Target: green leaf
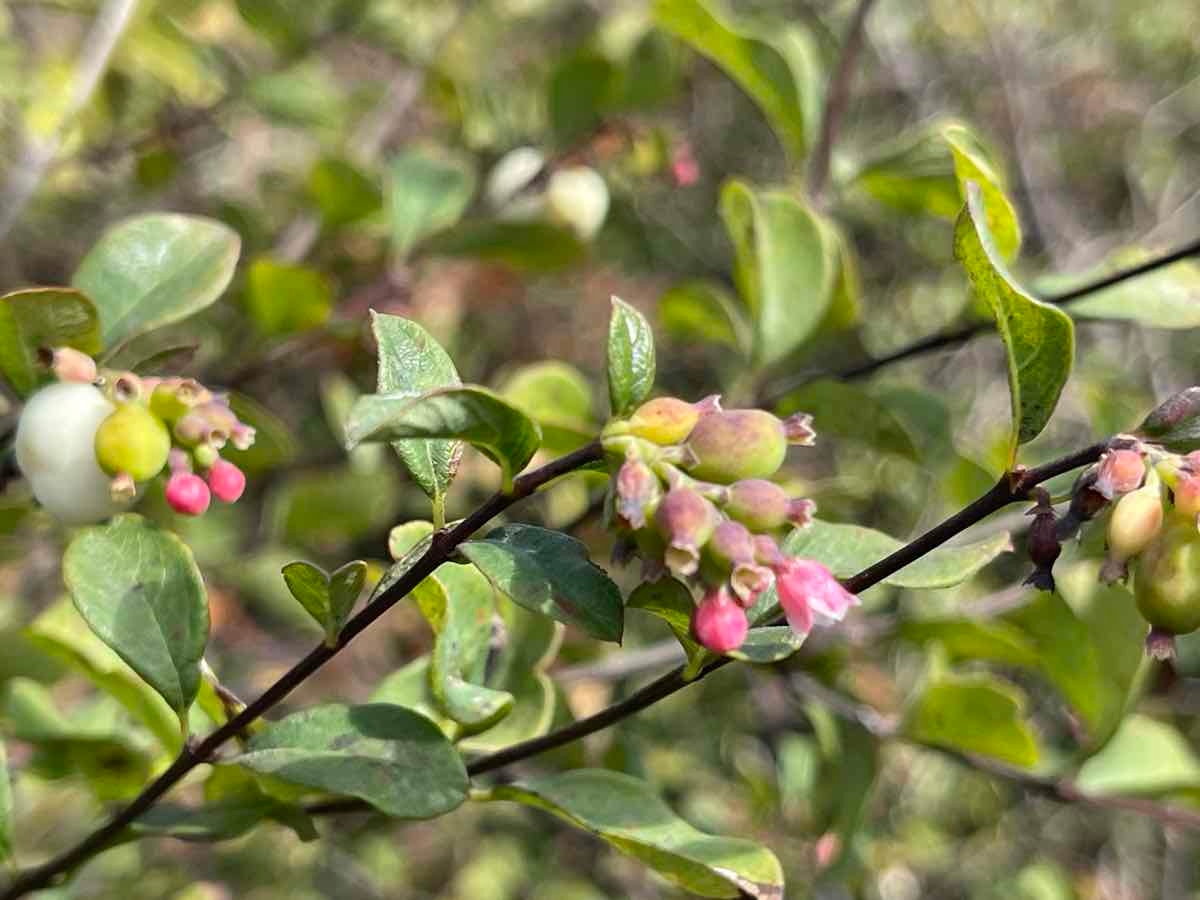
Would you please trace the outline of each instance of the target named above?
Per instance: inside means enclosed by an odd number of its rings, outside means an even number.
[[[464,750],[475,753],[491,753],[520,742],[544,735],[549,732],[554,723],[556,713],[560,708],[560,702],[553,681],[543,672],[526,670],[512,675],[504,681],[504,691],[511,699],[511,708],[498,723],[479,733],[467,737],[459,744]]]
[[[176,536],[135,514],[116,516],[109,524],[81,530],[69,544],[63,559],[63,575],[77,610],[92,630],[162,696],[182,718],[199,690],[200,666],[209,630],[207,597],[201,576],[190,550]]]
[[[749,325],[732,297],[719,286],[701,281],[688,281],[672,287],[660,298],[658,306],[659,324],[669,336],[680,342],[698,341],[728,346],[744,354],[749,352]]]
[[[803,345],[821,325],[833,299],[839,267],[839,247],[835,233],[790,192],[780,190],[760,191],[741,181],[731,179],[721,190],[720,213],[736,252],[738,287],[750,310],[753,323],[754,360],[762,367],[779,361]]]
[[[983,217],[977,214],[986,211],[986,230],[1001,258],[1007,261],[1015,257],[1021,245],[1021,230],[1015,209],[1005,193],[1001,177],[990,161],[978,138],[971,130],[961,123],[949,123],[942,128],[941,133],[952,153],[956,178],[963,201],[970,204],[971,182],[977,185],[982,196],[978,211],[971,212],[982,223]]]
[[[372,330],[378,346],[378,366],[377,389],[380,394],[405,394],[414,398],[431,389],[457,385],[461,383],[453,361],[437,341],[417,323],[405,318],[372,312]],[[435,507],[442,505],[444,496],[457,471],[462,445],[459,441],[414,439],[394,442],[392,446],[421,489],[434,501]]]
[[[514,700],[510,693],[483,686],[492,635],[492,622],[495,609],[495,592],[488,580],[473,566],[445,563],[437,569],[433,577],[444,589],[445,608],[438,617],[437,632],[429,673],[432,694],[446,715],[471,733],[485,730],[511,712]]]
[[[444,734],[451,735],[455,729],[455,724],[444,716],[431,691],[429,672],[431,662],[429,656],[421,656],[389,674],[376,685],[369,698],[371,703],[389,704],[404,707],[422,715],[438,726]]]
[[[758,664],[771,664],[788,658],[800,649],[807,635],[797,633],[787,626],[769,626],[750,629],[743,644],[735,650],[728,652],[728,656],[746,662]]]
[[[855,441],[879,450],[897,454],[918,462],[922,459],[907,428],[888,406],[854,385],[835,380],[821,380],[808,385],[790,394],[780,402],[778,412],[782,415],[803,411],[811,414],[820,435],[833,437],[841,441]]]
[[[785,26],[767,34],[758,34],[729,22],[725,15],[716,13],[716,4],[700,0],[655,0],[654,13],[658,24],[716,63],[740,86],[761,109],[788,152],[796,160],[803,159],[816,129],[820,102],[820,84],[816,50],[808,33],[794,26]]]
[[[312,823],[300,808],[289,806],[265,795],[242,797],[231,797],[199,807],[190,807],[174,804],[158,804],[140,816],[130,827],[130,833],[139,837],[169,837],[179,840],[197,842],[213,842],[233,839],[242,836],[266,820],[274,820],[293,829],[302,840],[313,840],[318,836]]]
[[[330,704],[299,712],[275,722],[249,739],[246,751],[233,760],[250,770],[323,791],[357,797],[390,816],[405,819],[433,818],[457,807],[465,798],[469,781],[461,759],[439,729],[424,716],[398,706],[376,703],[356,706]]]
[[[585,255],[585,246],[570,228],[541,222],[495,221],[467,221],[431,237],[423,246],[423,251],[431,255],[466,257],[501,263],[519,271],[542,272],[563,270],[577,263]]]
[[[485,539],[464,543],[459,551],[480,569],[496,589],[527,609],[579,627],[596,639],[620,642],[623,628],[623,606],[620,591],[602,570],[588,559],[586,546],[568,535],[535,526],[515,524],[494,529]]]
[[[1031,767],[1038,762],[1039,752],[1035,737],[1024,719],[1024,697],[1013,685],[988,676],[944,675],[923,688],[906,712],[902,730],[904,735],[915,741],[963,752],[985,755],[1022,767]]]
[[[547,450],[557,454],[569,452],[587,443],[595,433],[596,428],[593,421],[591,384],[578,370],[569,364],[557,361],[547,361],[522,367],[506,379],[500,392],[504,398],[522,410],[539,425],[543,434],[543,445]]]
[[[68,288],[33,288],[13,292],[0,296],[0,369],[15,391],[22,396],[30,394],[47,373],[47,368],[39,363],[38,351],[43,348],[72,347],[90,355],[95,355],[102,349],[98,313],[90,299],[80,291]]]
[[[1103,749],[1083,764],[1074,780],[1075,787],[1086,795],[1139,794],[1155,794],[1179,790],[1200,788],[1200,762],[1188,741],[1174,726],[1140,714],[1131,714],[1125,718],[1113,737]]]
[[[151,731],[168,753],[178,753],[182,740],[177,716],[158,693],[135,673],[125,662],[84,625],[74,607],[64,598],[41,613],[26,629],[30,641],[50,656],[80,673],[100,690],[117,701]]]
[[[968,203],[958,219],[955,234],[955,254],[966,270],[975,292],[991,309],[1006,350],[1013,419],[1009,456],[1014,459],[1018,444],[1029,442],[1040,433],[1052,414],[1072,368],[1074,353],[1074,328],[1070,317],[1060,309],[1036,300],[1017,285],[1008,274],[997,254],[985,220],[984,196],[977,185],[968,185]]]
[[[392,160],[389,166],[388,203],[393,249],[402,260],[422,240],[457,223],[471,202],[476,186],[476,176],[473,168],[444,151],[434,152],[411,148]]]
[[[547,90],[547,106],[551,129],[559,146],[568,147],[594,130],[601,124],[605,111],[610,104],[615,90],[617,73],[612,63],[599,54],[583,53],[566,59],[557,66],[551,75]]]
[[[607,343],[607,373],[611,412],[614,417],[626,416],[632,412],[648,397],[653,387],[656,369],[655,347],[652,329],[643,314],[615,296],[610,299],[612,304]]]
[[[941,124],[915,133],[904,135],[884,146],[861,164],[853,177],[853,185],[869,193],[877,200],[905,213],[922,213],[953,222],[963,203],[955,172],[954,159],[947,142],[940,133]]]
[[[814,559],[824,564],[839,578],[854,575],[904,546],[903,542],[875,530],[858,526],[814,520],[808,527],[794,530],[784,541],[783,550],[790,555]],[[999,555],[1012,549],[1010,536],[1005,532],[973,543],[941,546],[888,577],[882,582],[898,587],[914,589],[933,589],[953,587],[971,578]]]
[[[98,310],[104,345],[110,349],[136,335],[181,320],[211,305],[224,291],[233,276],[240,249],[240,237],[224,224],[207,218],[177,214],[149,214],[128,219],[107,230],[82,261],[71,283],[90,297]]]
[[[348,619],[366,581],[367,564],[359,559],[345,564],[331,574],[312,564],[302,561],[292,562],[283,567],[282,573],[288,589],[301,605],[326,632],[328,641],[332,644]]]
[[[13,854],[13,818],[11,785],[7,755],[5,744],[0,740],[0,861],[7,861],[11,859]]]
[[[527,464],[541,444],[540,430],[535,422],[518,409],[484,387],[468,386],[434,389],[414,398],[404,393],[364,395],[356,401],[346,425],[346,447],[351,450],[360,443],[409,439],[446,439],[468,442],[501,467],[506,486]]]
[[[1188,329],[1200,327],[1200,266],[1193,260],[1179,260],[1173,264],[1070,301],[1069,312],[1075,318],[1130,320],[1149,327],[1169,329]],[[1101,265],[1084,273],[1039,278],[1036,283],[1037,293],[1050,296],[1090,284],[1119,270],[1137,265],[1157,255],[1143,248],[1129,248],[1113,255]]]
[[[634,857],[677,886],[704,897],[729,898],[744,896],[777,900],[783,896],[783,873],[777,858],[766,848],[746,840],[713,836],[699,831],[675,814],[647,784],[623,773],[596,769],[577,769],[569,772],[491,788],[486,800],[509,800],[542,809],[600,837],[621,852]]]
[[[687,675],[694,675],[708,657],[708,651],[695,641],[691,634],[690,625],[695,603],[691,590],[683,583],[669,575],[652,582],[644,582],[632,591],[626,604],[627,608],[642,610],[664,621],[669,627],[683,649],[687,660]]]
[[[318,270],[306,266],[281,263],[267,257],[259,257],[250,265],[247,275],[245,300],[248,311],[255,324],[263,334],[274,337],[306,331],[324,324],[329,318],[333,304],[333,290],[329,279]]]
[[[317,161],[309,174],[306,188],[309,198],[319,210],[324,223],[331,227],[340,227],[363,219],[380,209],[382,205],[382,192],[373,180],[348,161],[333,157],[327,157]]]

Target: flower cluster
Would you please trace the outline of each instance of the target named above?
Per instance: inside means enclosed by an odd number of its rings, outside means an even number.
[[[17,462],[40,504],[66,523],[81,524],[105,519],[131,504],[145,484],[167,469],[165,500],[176,512],[197,517],[206,511],[213,496],[225,503],[237,502],[245,488],[245,476],[237,466],[220,456],[226,445],[245,450],[254,442],[255,430],[239,420],[225,396],[213,392],[193,379],[141,377],[131,372],[100,370],[89,356],[67,347],[50,352],[45,360],[59,381],[35,393],[22,411],[16,439]]]
[[[1173,637],[1200,629],[1200,450],[1180,456],[1157,446],[1129,439],[1129,446],[1107,451],[1097,466],[1080,476],[1072,501],[1072,516],[1089,519],[1112,500],[1112,508],[1107,525],[1107,556],[1100,577],[1109,583],[1132,576],[1137,607],[1152,629],[1146,643],[1150,653],[1162,657],[1173,654]]]
[[[788,557],[775,540],[782,528],[807,526],[815,509],[811,500],[790,497],[784,489],[768,479],[780,469],[789,445],[811,445],[815,437],[809,416],[800,413],[784,420],[759,409],[723,409],[716,395],[694,403],[667,396],[646,402],[628,418],[609,423],[602,440],[615,470],[609,497],[609,518],[646,562],[651,575],[664,569],[699,589],[700,597],[692,616],[692,633],[701,644],[719,654],[738,648],[745,639],[749,625],[745,612],[774,581],[781,606],[792,628],[806,634],[814,625],[839,621],[857,600],[817,561]]]

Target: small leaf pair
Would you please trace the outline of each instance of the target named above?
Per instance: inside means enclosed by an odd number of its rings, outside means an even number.
[[[331,647],[336,645],[339,633],[349,618],[366,581],[367,564],[360,560],[347,563],[330,574],[309,562],[297,561],[285,565],[282,570],[284,580],[291,594],[324,630],[326,643]]]

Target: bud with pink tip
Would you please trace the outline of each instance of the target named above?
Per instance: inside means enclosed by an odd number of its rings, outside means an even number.
[[[782,487],[766,479],[745,479],[734,483],[728,487],[723,512],[755,531],[770,531],[789,523],[801,528],[809,523],[816,506],[810,499],[792,499]]]
[[[92,383],[96,381],[98,373],[96,364],[93,358],[82,352],[70,347],[58,347],[49,352],[48,366],[59,381],[81,383]]]
[[[1190,520],[1195,523],[1200,523],[1200,474],[1188,474],[1180,478],[1173,490],[1174,508],[1179,515]]]
[[[783,564],[787,559],[774,539],[767,535],[755,535],[754,544],[756,561],[773,569]]]
[[[231,504],[237,501],[244,491],[246,483],[245,474],[234,464],[222,459],[218,459],[210,467],[207,474],[207,482],[212,494],[221,502]]]
[[[1119,495],[1128,493],[1140,487],[1145,476],[1146,468],[1142,455],[1135,450],[1125,449],[1117,449],[1106,452],[1099,465],[1093,489],[1109,500]]]
[[[825,566],[813,560],[791,558],[776,568],[776,583],[779,600],[789,624],[798,633],[807,634],[815,624],[828,625],[842,620],[850,608],[859,604],[858,598],[847,591]]]
[[[745,612],[733,599],[723,586],[707,592],[693,612],[691,625],[693,634],[697,641],[713,653],[723,654],[735,650],[744,642],[748,631],[748,622]]]
[[[695,403],[690,403],[675,397],[661,397],[643,403],[627,420],[627,433],[663,446],[681,443],[686,439],[702,415],[720,410],[720,395],[710,395]]]
[[[702,569],[705,579],[714,582],[728,580],[737,601],[747,607],[752,606],[758,595],[770,585],[771,571],[756,562],[753,536],[743,524],[730,520],[724,520],[717,526],[705,547],[702,560]]]
[[[714,505],[690,487],[678,486],[668,491],[654,513],[655,524],[667,544],[664,554],[664,562],[674,575],[683,576],[694,575],[698,568],[701,548],[709,539],[721,518],[719,513]]]
[[[177,471],[170,476],[165,487],[166,500],[173,510],[183,515],[200,516],[208,509],[210,502],[210,489],[203,479],[191,472]]]
[[[619,525],[632,530],[643,528],[663,496],[662,485],[652,469],[630,450],[616,476],[614,512]]]
[[[739,480],[767,478],[775,473],[783,463],[789,442],[787,429],[782,421],[770,413],[759,409],[738,409],[711,413],[701,417],[688,437],[686,447],[692,458],[686,465],[693,477],[722,484],[731,484]]]

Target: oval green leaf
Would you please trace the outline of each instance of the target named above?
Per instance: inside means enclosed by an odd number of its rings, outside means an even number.
[[[1039,761],[1039,751],[1035,736],[1024,718],[1024,696],[1014,685],[989,676],[945,675],[924,687],[905,713],[902,733],[912,740],[961,752],[985,755],[1021,767],[1032,767]]]
[[[331,704],[295,713],[255,734],[235,762],[256,772],[323,791],[360,798],[385,814],[404,819],[430,819],[456,808],[465,798],[469,781],[462,760],[444,735],[430,720],[414,711],[388,704],[374,703],[355,706]]]
[[[502,468],[506,486],[527,464],[541,444],[540,430],[535,422],[517,408],[485,388],[469,385],[432,390],[415,397],[403,393],[365,395],[356,401],[346,425],[346,442],[349,450],[363,442],[392,441],[411,439],[465,441],[478,449]]]
[[[82,261],[71,283],[90,297],[98,309],[104,345],[110,349],[134,336],[187,317],[210,305],[222,294],[232,278],[240,250],[240,237],[226,225],[208,218],[177,214],[151,214],[128,219],[107,230]]]
[[[81,530],[71,542],[63,558],[63,575],[77,610],[95,634],[109,646],[181,716],[185,715],[200,686],[200,665],[209,632],[209,614],[203,581],[190,549],[173,534],[136,515],[120,515],[106,525]]]
[[[612,304],[607,345],[607,372],[611,411],[614,417],[624,416],[634,411],[649,395],[653,387],[656,370],[656,362],[653,332],[645,317],[635,308],[614,296],[610,299]]]
[[[809,339],[824,321],[835,292],[840,266],[838,236],[792,193],[780,190],[760,191],[741,181],[731,180],[721,192],[721,215],[736,251],[738,287],[751,312],[753,323],[753,355],[758,364],[765,366],[782,360]]]
[[[588,559],[586,545],[562,533],[534,526],[516,524],[495,529],[484,539],[465,543],[460,548],[461,554],[474,563],[495,588],[526,609],[541,613],[564,623],[576,625],[599,640],[620,642],[623,629],[623,606],[620,591],[605,572]]]
[[[844,578],[855,574],[900,549],[904,543],[879,531],[859,526],[814,520],[808,527],[794,530],[784,541],[783,549],[790,555],[814,559],[826,565],[837,577]],[[1012,549],[1011,537],[1005,532],[973,543],[941,546],[884,579],[883,583],[898,587],[914,589],[937,589],[953,587],[971,578],[999,555]]]
[[[761,109],[787,151],[796,160],[804,159],[819,113],[821,83],[816,49],[808,33],[796,27],[784,27],[769,35],[759,35],[729,22],[714,3],[700,0],[658,0],[654,5],[655,20],[659,25],[717,64]]]
[[[1004,189],[1003,180],[974,132],[962,123],[952,122],[942,127],[941,135],[952,153],[955,175],[963,202],[969,202],[970,192],[969,185],[973,182],[979,186],[986,215],[987,230],[1003,260],[1012,260],[1019,250],[1022,238],[1020,226],[1015,209]]]
[[[95,356],[102,348],[98,313],[91,300],[82,292],[69,288],[34,288],[12,292],[0,297],[0,369],[18,395],[25,396],[32,392],[48,371],[38,361],[38,349],[67,346]]]
[[[474,170],[464,162],[443,151],[435,153],[420,149],[410,149],[392,160],[389,166],[388,207],[394,251],[402,259],[407,256],[416,244],[432,234],[455,225],[467,208],[475,192],[476,178]]]
[[[378,346],[378,366],[377,389],[380,394],[402,394],[415,397],[431,389],[460,385],[460,380],[453,362],[441,345],[417,323],[402,317],[372,312],[372,330]],[[439,506],[457,471],[462,445],[459,441],[413,439],[393,442],[392,446],[420,488]]]
[[[975,292],[991,309],[1006,352],[1013,419],[1009,458],[1014,460],[1017,446],[1031,440],[1040,433],[1052,414],[1071,371],[1074,354],[1074,326],[1069,316],[1060,309],[1037,300],[1016,284],[1006,270],[991,236],[984,206],[984,194],[977,184],[968,184],[968,203],[960,214],[955,231],[955,255],[965,268]]]
[[[765,847],[743,839],[713,836],[700,831],[675,814],[646,783],[623,773],[595,769],[577,769],[565,773],[492,788],[484,799],[513,801],[544,810],[600,837],[619,851],[637,859],[674,884],[699,896],[718,898],[748,897],[779,900],[783,897],[783,874],[778,859]]]

